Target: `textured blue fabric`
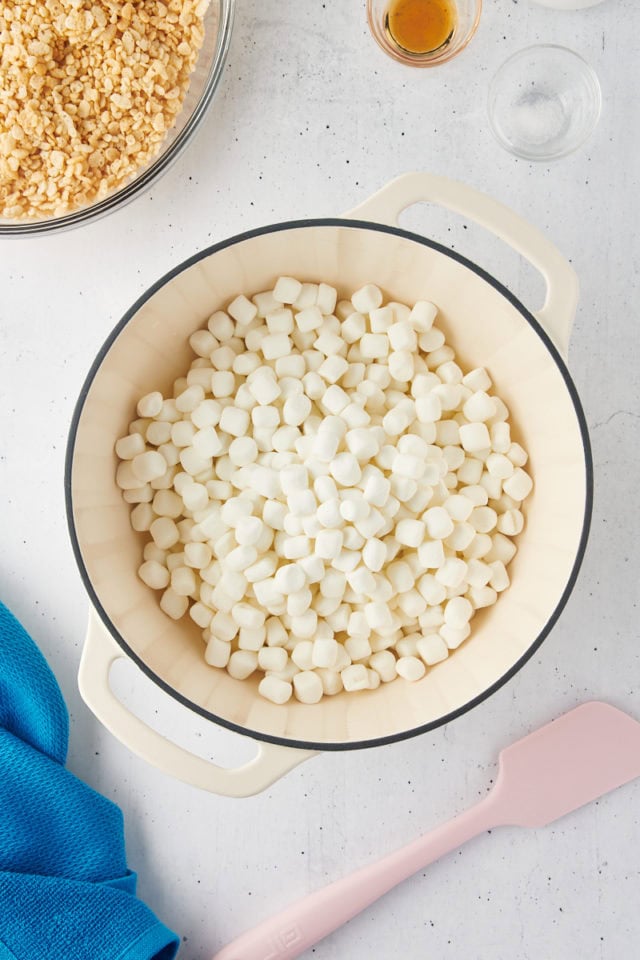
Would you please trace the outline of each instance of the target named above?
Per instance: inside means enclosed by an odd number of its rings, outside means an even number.
[[[126,866],[121,810],[64,769],[68,740],[68,714],[57,683],[39,649],[7,609],[0,603],[0,960],[174,960],[180,941],[135,896],[136,877]]]

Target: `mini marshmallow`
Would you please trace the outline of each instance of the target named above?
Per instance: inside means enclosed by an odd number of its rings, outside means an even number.
[[[387,556],[387,552],[385,544],[380,540],[376,538],[369,539],[363,548],[362,555],[363,561],[366,567],[371,571],[375,573],[379,572],[385,564]],[[354,589],[359,589],[355,586]]]
[[[277,302],[291,304],[295,302],[302,290],[302,284],[297,280],[291,277],[283,276],[278,279],[273,290],[273,297]]]
[[[291,492],[287,497],[287,502],[290,512],[298,516],[303,516],[313,514],[317,509],[317,502],[313,493],[310,489],[299,489]]]
[[[414,682],[420,679],[425,675],[426,671],[424,663],[416,657],[410,656],[405,656],[398,659],[396,665],[396,670],[399,676],[410,682]]]
[[[332,668],[336,665],[338,658],[339,645],[335,639],[330,638],[322,639],[314,640],[312,652],[312,662],[314,667],[328,668]]]
[[[335,288],[325,283],[321,282],[318,286],[317,291],[317,305],[324,315],[332,315],[336,307],[337,299],[337,292]]]
[[[448,557],[442,567],[441,566],[435,575],[436,580],[447,588],[456,588],[463,582],[467,571],[467,566],[466,562],[456,557]]]
[[[151,535],[155,544],[162,549],[168,550],[179,541],[179,531],[174,521],[170,518],[162,517],[153,521],[149,529]]]
[[[327,570],[324,576],[320,582],[320,592],[323,597],[334,599],[336,598],[340,599],[344,594],[347,582],[346,576],[340,570]]]
[[[510,579],[504,564],[500,561],[494,561],[489,564],[492,574],[488,585],[498,593],[506,589],[510,583]]]
[[[248,650],[257,653],[261,650],[264,645],[266,637],[266,628],[263,626],[250,627],[240,626],[238,637],[238,648],[241,650]]]
[[[519,534],[522,530],[524,526],[524,517],[520,510],[513,509],[506,511],[499,516],[496,527],[499,532],[508,536],[514,536]]]
[[[452,518],[444,507],[436,506],[426,510],[422,517],[428,536],[435,540],[442,540],[449,536],[453,531],[454,525]]]
[[[327,358],[335,356],[344,353],[344,343],[341,337],[334,333],[331,333],[327,328],[327,323],[325,322],[322,330],[314,342],[315,351],[318,351]],[[317,372],[320,373],[320,367]]]
[[[408,383],[413,378],[414,366],[413,354],[406,350],[394,350],[389,355],[389,372],[393,378],[401,383]]]
[[[362,636],[354,636],[348,638],[345,642],[344,647],[352,662],[354,662],[368,658],[372,652],[368,639]]]
[[[162,594],[160,602],[160,607],[164,613],[173,619],[178,620],[186,613],[189,605],[188,597],[179,595],[170,587]]]
[[[282,554],[287,560],[297,560],[309,555],[311,547],[309,537],[302,535],[286,537],[283,543]]]
[[[384,516],[375,508],[371,508],[366,516],[362,519],[355,519],[354,526],[357,531],[363,538],[367,539],[375,537],[382,529],[386,524]]]
[[[483,391],[477,391],[471,395],[462,408],[464,416],[471,422],[484,422],[490,419],[494,415],[496,408],[494,399]]]
[[[276,380],[266,368],[262,367],[256,371],[254,376],[247,383],[249,389],[258,403],[263,406],[271,405],[281,394],[281,388]]]
[[[332,696],[344,690],[341,675],[335,670],[324,668],[317,668],[315,672],[322,682],[323,691],[325,695]]]
[[[291,426],[298,426],[303,423],[311,413],[312,405],[311,401],[305,394],[290,397],[285,401],[282,414],[284,422]]]
[[[138,575],[143,582],[153,589],[164,589],[169,585],[170,577],[169,573],[165,566],[161,563],[153,560],[149,560],[142,564],[138,570]]]
[[[321,527],[328,528],[335,528],[343,526],[343,518],[340,507],[341,503],[337,496],[323,502],[317,510],[316,516]]]
[[[267,675],[259,683],[258,690],[261,696],[270,701],[279,705],[283,705],[291,698],[293,689],[291,683],[285,681],[275,676]]]
[[[291,653],[291,659],[296,666],[301,670],[313,670],[313,648],[314,644],[310,641],[302,641],[297,643]]]
[[[386,413],[383,419],[382,424],[386,434],[390,436],[398,436],[406,430],[411,424],[415,418],[416,413],[415,408],[415,402],[408,400]]]
[[[205,660],[209,665],[220,668],[227,667],[231,654],[231,645],[212,635],[207,644],[205,652]]]
[[[446,624],[456,629],[463,629],[473,615],[473,607],[471,603],[463,597],[456,597],[449,600],[444,609],[444,618]]]
[[[247,299],[244,295],[240,295],[233,300],[227,308],[228,314],[241,326],[247,326],[256,317],[258,310],[256,305]]]
[[[390,682],[397,676],[396,663],[396,659],[393,654],[388,650],[382,650],[372,654],[369,660],[369,665],[379,676],[382,682]]]
[[[474,508],[469,518],[469,522],[478,533],[488,533],[495,528],[497,520],[497,512],[488,506],[480,506]]]
[[[426,301],[417,301],[411,310],[409,317],[409,321],[415,330],[420,333],[424,333],[431,330],[434,321],[438,313],[437,308],[434,304]]]
[[[286,606],[288,616],[292,618],[304,615],[309,608],[313,598],[311,591],[305,587],[300,590],[293,592],[286,597]]]
[[[395,536],[400,544],[413,548],[418,548],[424,539],[426,531],[425,525],[421,520],[407,519],[402,519],[397,524],[395,530]]]
[[[384,507],[388,502],[391,490],[391,482],[379,470],[368,475],[364,488],[363,495],[366,502],[376,507]]]
[[[325,571],[323,559],[314,553],[306,557],[301,558],[297,563],[303,571],[308,583],[311,584],[318,583],[323,579]]]
[[[331,560],[338,557],[342,548],[343,542],[343,533],[338,529],[323,529],[318,534],[315,541],[315,554],[323,559]]]
[[[227,527],[235,527],[241,518],[245,518],[251,516],[252,512],[252,505],[249,499],[242,497],[233,497],[221,506],[220,513],[220,518]]]
[[[525,499],[530,493],[533,486],[533,482],[528,474],[518,466],[512,476],[504,481],[502,485],[504,492],[514,500],[521,501]],[[133,462],[135,472],[135,465],[137,458]]]
[[[230,371],[215,371],[211,377],[211,391],[214,397],[219,399],[229,397],[235,392],[236,382],[234,374]]]
[[[463,642],[467,639],[471,631],[470,625],[466,624],[463,628],[457,629],[444,623],[439,629],[439,634],[446,643],[449,650],[456,649]]]
[[[439,568],[444,562],[444,550],[441,539],[429,540],[422,543],[418,548],[418,558],[422,567],[427,569],[434,568]]]
[[[386,332],[393,351],[406,351],[410,354],[416,353],[418,344],[416,330],[410,320],[393,323]]]
[[[318,627],[318,618],[315,610],[307,609],[302,614],[290,616],[290,628],[294,637],[302,639],[308,639],[312,638],[316,635]]]
[[[341,677],[345,691],[352,692],[359,690],[363,690],[368,688],[368,672],[366,667],[362,664],[352,664],[341,671]]]
[[[278,568],[274,577],[276,588],[285,595],[301,590],[305,586],[306,578],[303,569],[296,563],[289,563]]]
[[[230,643],[236,636],[239,630],[239,627],[228,613],[217,611],[214,615],[210,623],[210,627],[211,635],[217,637],[221,640]]]
[[[263,337],[260,344],[260,348],[266,360],[272,361],[287,356],[291,351],[293,345],[291,340],[286,333],[275,333]]]
[[[258,664],[257,652],[246,650],[238,650],[231,654],[227,667],[227,671],[234,679],[243,680],[253,674],[257,668]]]
[[[514,472],[514,466],[511,460],[503,454],[493,452],[487,457],[486,464],[486,468],[492,476],[504,481],[512,476]]]
[[[454,529],[450,535],[445,539],[445,544],[449,549],[457,552],[466,550],[473,541],[476,535],[476,531],[470,523],[463,522],[454,524]]]
[[[388,337],[384,334],[365,333],[361,338],[359,342],[362,357],[370,360],[387,358],[389,351],[389,342]]]
[[[436,606],[443,602],[446,597],[446,588],[434,575],[426,574],[421,577],[417,583],[417,590],[430,607]]]
[[[291,334],[294,330],[294,320],[292,310],[285,308],[279,308],[267,315],[266,322],[269,334]]]
[[[472,453],[490,448],[490,435],[485,423],[466,423],[459,428],[460,441],[465,451]]]
[[[348,371],[350,364],[345,358],[335,355],[329,355],[322,363],[318,369],[318,374],[325,380],[330,383],[335,383],[343,377]]]
[[[155,480],[163,476],[167,469],[167,462],[160,452],[152,451],[148,451],[136,455],[131,461],[131,469],[134,477],[142,484]]]
[[[353,312],[344,320],[341,326],[341,334],[344,341],[348,344],[353,344],[359,341],[366,331],[366,322],[365,318],[361,313]]]
[[[295,321],[298,328],[302,333],[308,333],[316,330],[322,327],[323,323],[323,316],[317,305],[312,305],[295,314]]]
[[[223,410],[220,419],[220,429],[230,434],[235,437],[240,437],[246,435],[249,425],[249,414],[246,410],[239,409],[233,406],[226,406]]]
[[[266,634],[266,641],[268,646],[277,647],[282,647],[288,642],[288,635],[281,621],[276,617],[271,617],[265,622]]]
[[[417,640],[417,651],[424,663],[431,666],[448,658],[448,646],[439,634],[430,634]]]
[[[145,440],[143,436],[138,433],[134,433],[120,439],[116,442],[115,449],[116,455],[122,460],[133,460],[136,456],[144,453],[146,449]],[[155,424],[151,424],[147,431],[147,438],[152,442],[148,435],[151,428]]]
[[[364,610],[365,616],[370,627],[374,631],[378,631],[390,628],[392,624],[392,620],[391,613],[386,603],[379,601],[373,601],[364,605]]]
[[[378,454],[380,447],[378,439],[373,429],[363,428],[350,429],[345,436],[345,442],[350,452],[360,461],[365,461],[374,457]]]
[[[365,314],[381,306],[383,298],[382,293],[378,287],[372,284],[367,284],[352,294],[351,301],[354,308],[357,312]]]
[[[361,469],[357,459],[351,452],[338,453],[330,463],[329,470],[335,481],[343,486],[348,487],[354,486],[359,482],[362,475]]]
[[[320,401],[321,406],[329,413],[336,416],[347,407],[350,401],[349,395],[337,384],[332,384],[325,392]]]

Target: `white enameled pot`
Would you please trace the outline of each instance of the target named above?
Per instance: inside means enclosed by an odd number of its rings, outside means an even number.
[[[393,181],[344,218],[280,223],[229,239],[196,255],[157,282],[126,314],[102,348],[85,382],[74,416],[68,445],[66,483],[69,525],[75,554],[93,606],[78,679],[82,696],[101,722],[134,752],[171,775],[213,792],[236,797],[257,793],[316,751],[354,749],[402,740],[448,722],[492,694],[526,662],[553,626],[573,587],[586,545],[592,498],[592,473],[587,431],[579,400],[564,360],[577,301],[577,281],[573,270],[539,231],[493,199],[459,182],[416,172]],[[510,568],[512,583],[495,606],[477,613],[469,640],[416,684],[398,680],[371,691],[326,697],[316,705],[269,703],[257,694],[257,679],[239,681],[205,663],[200,630],[187,617],[178,623],[163,615],[156,595],[137,578],[143,540],[130,526],[129,509],[116,485],[114,442],[127,431],[138,397],[153,389],[168,389],[190,364],[189,335],[238,293],[268,289],[281,274],[330,283],[346,293],[374,280],[390,298],[401,301],[432,300],[440,306],[440,323],[464,368],[486,367],[511,412],[516,436],[528,450],[535,488],[526,506],[526,525]],[[257,741],[257,756],[248,764],[231,770],[218,767],[169,741],[132,714],[113,694],[108,679],[112,663],[127,655],[162,688],[193,711]],[[469,217],[509,243],[541,272],[546,283],[546,303],[534,316],[494,278],[452,250],[395,226],[400,212],[418,201],[431,201]]]

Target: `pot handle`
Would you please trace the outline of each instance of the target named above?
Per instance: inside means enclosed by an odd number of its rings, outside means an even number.
[[[80,664],[78,681],[81,695],[86,704],[105,727],[132,752],[164,772],[184,782],[216,794],[231,797],[246,797],[260,793],[304,760],[314,755],[313,751],[285,747],[267,742],[258,742],[258,754],[245,765],[235,768],[223,768],[195,755],[159,734],[127,709],[115,696],[109,684],[109,673],[114,662],[125,655],[98,618],[97,614],[91,609],[86,638]]]
[[[575,272],[556,247],[536,228],[503,204],[467,185],[451,179],[423,172],[415,172],[403,175],[389,183],[345,216],[349,218],[360,219],[396,225],[400,212],[418,202],[433,202],[467,217],[481,225],[506,242],[529,261],[542,275],[546,283],[546,297],[543,307],[534,314],[565,358],[577,304],[579,287]]]

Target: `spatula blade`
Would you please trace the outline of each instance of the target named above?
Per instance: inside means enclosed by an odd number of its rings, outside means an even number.
[[[640,724],[625,713],[605,703],[594,701],[579,706],[503,750],[499,758],[499,773],[495,788],[495,799],[502,823],[533,827],[546,825],[614,789],[640,776]]]

